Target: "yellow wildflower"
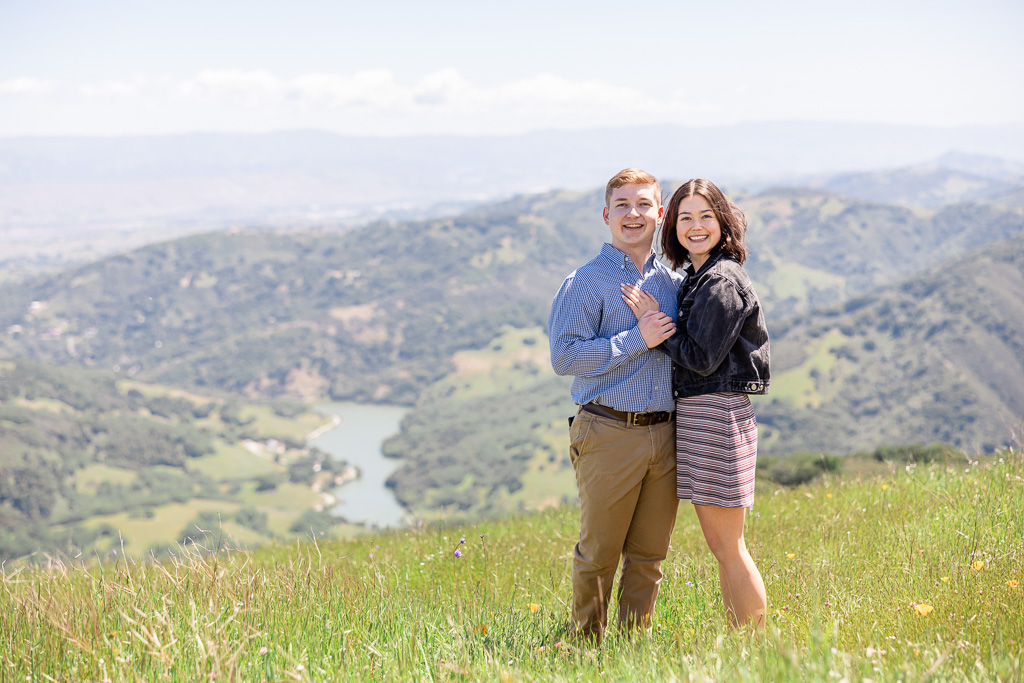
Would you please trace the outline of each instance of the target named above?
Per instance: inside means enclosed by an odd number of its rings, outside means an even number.
[[[886,484],[882,484],[881,489],[884,491],[888,489],[890,485]]]
[[[793,559],[796,557],[795,553],[787,553],[786,556],[787,559]]]
[[[529,603],[529,607],[531,614],[534,614],[540,610],[541,606],[540,604],[534,603]]]
[[[948,576],[944,576],[939,579],[944,583],[948,583],[950,581],[950,577]]]
[[[832,499],[833,498],[833,494],[829,493],[827,493],[826,496],[828,499]]]
[[[926,616],[933,611],[933,606],[926,604],[915,604],[915,610],[922,616]]]
[[[976,560],[972,565],[973,569],[977,571],[977,570],[981,570],[985,565],[985,562],[981,560]]]
[[[1007,583],[1008,586],[1013,589],[1017,588],[1019,584],[1017,580],[1008,580]]]

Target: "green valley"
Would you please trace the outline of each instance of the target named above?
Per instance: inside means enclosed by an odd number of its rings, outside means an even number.
[[[326,490],[357,473],[350,467],[306,446],[307,434],[326,422],[326,418],[291,402],[253,404],[219,392],[203,393],[115,378],[109,373],[13,360],[0,363],[0,545],[0,558],[7,559],[43,550],[102,555],[127,549],[135,555],[165,552],[212,526],[237,543],[257,544],[323,526]]]

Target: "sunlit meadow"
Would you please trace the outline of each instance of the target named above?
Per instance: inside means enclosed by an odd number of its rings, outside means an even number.
[[[570,644],[567,634],[571,555],[577,529],[577,511],[570,507],[493,522],[441,525],[338,542],[306,542],[245,551],[221,547],[216,530],[208,533],[206,547],[182,547],[173,560],[147,563],[125,558],[102,564],[52,560],[47,568],[5,567],[0,602],[0,680],[505,680],[1021,680],[1024,676],[1024,460],[1018,450],[943,464],[892,466],[887,475],[856,480],[828,479],[806,488],[760,490],[747,526],[747,541],[767,583],[770,618],[763,633],[729,630],[719,600],[716,568],[688,504],[681,506],[653,630],[627,638],[614,631],[599,649]]]

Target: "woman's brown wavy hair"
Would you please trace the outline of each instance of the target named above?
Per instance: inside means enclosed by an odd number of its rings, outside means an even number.
[[[719,223],[722,235],[721,239],[712,251],[712,255],[723,252],[741,264],[745,261],[747,252],[744,243],[747,224],[745,214],[711,181],[704,179],[694,179],[686,182],[676,190],[667,204],[662,228],[661,239],[662,252],[676,270],[690,261],[690,255],[678,240],[677,233],[677,225],[680,203],[686,198],[699,195],[706,199],[714,212]]]

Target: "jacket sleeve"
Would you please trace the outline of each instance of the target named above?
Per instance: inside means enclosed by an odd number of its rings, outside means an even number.
[[[599,337],[604,303],[599,293],[578,283],[574,286],[574,277],[570,275],[554,298],[549,319],[549,334],[551,363],[556,374],[586,377],[594,377],[608,372],[649,351],[637,326],[608,337]]]
[[[704,284],[695,294],[694,301],[685,322],[680,320],[676,333],[657,347],[669,355],[674,363],[703,376],[712,374],[723,361],[738,338],[748,313],[747,304],[734,283],[728,279],[717,277]]]

